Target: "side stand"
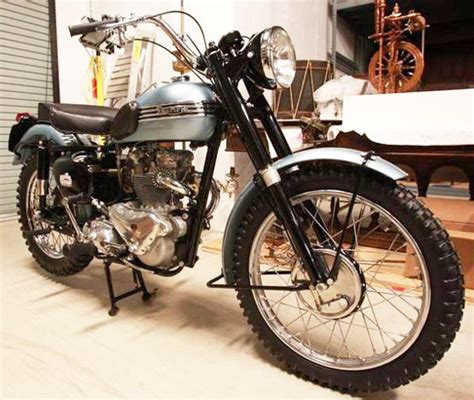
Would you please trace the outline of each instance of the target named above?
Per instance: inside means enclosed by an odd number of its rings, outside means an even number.
[[[134,295],[142,292],[142,298],[144,302],[148,300],[156,293],[148,291],[143,277],[141,271],[136,270],[132,268],[132,274],[135,288],[122,294],[116,296],[114,292],[111,270],[110,269],[111,262],[106,261],[108,262],[104,262],[104,266],[111,305],[109,312],[108,312],[110,316],[114,316],[118,313],[119,309],[116,303],[120,300]]]

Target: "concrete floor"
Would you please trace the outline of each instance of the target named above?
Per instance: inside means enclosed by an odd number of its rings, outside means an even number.
[[[139,297],[123,301],[118,315],[112,318],[107,315],[108,301],[102,267],[97,263],[75,277],[59,278],[48,276],[39,269],[26,250],[16,221],[0,223],[1,287],[2,300],[1,313],[1,398],[25,397],[32,398],[145,398],[296,398],[329,399],[353,398],[302,380],[289,373],[271,357],[255,338],[242,316],[233,291],[206,289],[205,282],[219,272],[220,256],[202,252],[200,261],[194,270],[187,270],[172,279],[145,275],[149,286],[160,288],[154,299],[145,305]],[[411,384],[393,391],[366,396],[371,399],[473,399],[474,306],[467,306],[462,327],[451,349],[442,361],[428,374]],[[117,267],[115,277],[118,290],[127,288],[132,274],[127,270]]]

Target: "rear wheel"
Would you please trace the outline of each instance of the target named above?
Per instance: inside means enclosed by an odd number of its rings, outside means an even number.
[[[65,245],[72,244],[75,240],[72,234],[72,229],[65,225],[62,230],[52,229],[51,223],[46,221],[39,213],[39,198],[37,190],[37,181],[36,158],[33,154],[27,161],[23,167],[20,176],[18,186],[18,211],[20,227],[27,246],[33,257],[43,269],[54,275],[63,276],[75,274],[83,270],[89,264],[79,263],[72,263],[70,259],[64,256],[63,249]],[[54,209],[58,219],[66,220],[65,215],[65,211],[60,204],[61,196],[56,186],[52,173],[50,173],[49,189],[49,193],[47,197],[47,206],[50,210]],[[33,234],[33,232],[42,232],[48,232],[41,234]]]
[[[383,390],[405,384],[423,374],[437,362],[449,347],[459,326],[464,302],[461,270],[458,258],[446,232],[428,210],[408,191],[390,180],[375,174],[367,173],[362,176],[359,192],[343,245],[344,253],[338,278],[328,289],[298,291],[238,290],[238,297],[245,316],[265,345],[294,371],[314,381],[343,391],[360,392]],[[239,227],[233,250],[233,267],[236,280],[241,284],[290,286],[307,276],[295,255],[283,228],[270,208],[261,198],[256,198]],[[285,191],[302,212],[301,226],[305,228],[314,248],[332,265],[352,194],[359,170],[349,167],[342,169],[326,167],[302,170],[284,179]],[[329,234],[326,242],[318,242],[312,228],[316,223]],[[308,202],[318,209],[322,222],[312,214]]]

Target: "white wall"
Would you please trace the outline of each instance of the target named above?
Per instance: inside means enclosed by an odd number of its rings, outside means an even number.
[[[331,50],[331,22],[327,0],[185,0],[186,10],[195,16],[203,25],[208,41],[217,41],[226,32],[237,29],[248,36],[270,25],[282,25],[291,34],[298,59],[326,59],[327,52]],[[179,8],[179,0],[56,0],[61,101],[85,103],[85,78],[89,62],[87,52],[79,43],[77,39],[69,36],[67,25],[80,23],[80,19],[92,10],[93,16],[98,19],[102,14],[141,15]],[[174,75],[171,65],[171,57],[161,49],[156,49],[153,78],[158,82],[167,80]],[[350,28],[343,21],[339,19],[337,42],[338,51],[353,60],[354,44],[354,36]],[[192,21],[186,21],[186,30],[199,45],[202,39]],[[171,15],[166,17],[174,26],[179,27],[179,15]],[[169,44],[169,40],[161,33],[158,38],[163,44]]]
[[[199,20],[203,27],[208,41],[218,41],[223,34],[236,29],[248,36],[272,25],[281,25],[287,30],[292,38],[298,59],[325,59],[330,45],[327,37],[330,30],[327,0],[185,0],[185,9]],[[87,52],[79,43],[77,38],[70,38],[67,25],[79,23],[82,16],[89,15],[91,3],[92,17],[99,18],[101,14],[120,15],[136,14],[141,15],[179,9],[179,0],[91,0],[56,0],[59,64],[60,93],[62,102],[86,103],[86,76],[89,60]],[[156,49],[154,55],[154,67],[153,80],[157,82],[167,81],[176,74],[172,69],[172,57],[162,50]],[[244,154],[235,155],[226,152],[221,148],[216,168],[215,178],[224,182],[230,167],[234,165],[237,157],[241,166]],[[223,195],[218,209],[212,222],[213,229],[223,230],[227,216],[235,200]],[[350,32],[343,27],[339,35],[343,38],[342,47],[337,49],[348,56]],[[187,20],[185,30],[200,45],[201,39],[199,32],[192,22]],[[204,149],[196,151],[197,166],[202,165],[204,158]],[[174,27],[179,28],[179,16],[171,16],[166,18]],[[243,175],[242,185],[252,173],[252,167],[244,171],[236,171]],[[164,44],[171,43],[163,34],[159,34],[158,41]]]
[[[68,103],[85,103],[85,91],[86,74],[89,63],[89,56],[87,52],[76,38],[71,38],[68,30],[68,26],[80,23],[81,18],[85,15],[89,15],[89,8],[88,1],[82,0],[66,1],[68,0],[57,0],[56,5],[57,35],[58,49],[59,85],[61,102]]]

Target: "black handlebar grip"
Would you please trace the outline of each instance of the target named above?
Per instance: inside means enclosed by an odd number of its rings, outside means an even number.
[[[110,19],[101,21],[91,22],[82,24],[74,25],[69,26],[69,30],[71,37],[74,36],[86,34],[91,32],[95,32],[99,28],[102,26],[112,23],[114,23],[118,22],[118,18],[113,18],[115,19]]]

